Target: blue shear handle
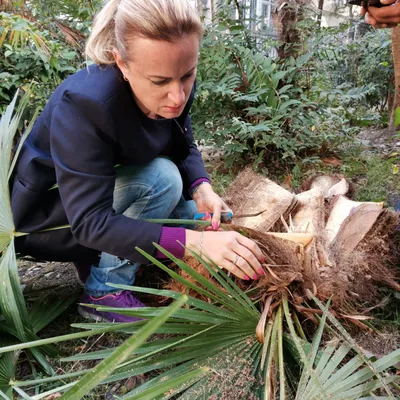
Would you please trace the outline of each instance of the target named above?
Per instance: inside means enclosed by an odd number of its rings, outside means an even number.
[[[221,215],[221,222],[226,223],[231,221],[233,216],[233,213],[229,211],[230,212],[222,212]],[[206,218],[207,213],[195,213],[194,218],[194,220],[205,220]],[[213,213],[208,213],[211,217],[211,218],[213,217]]]

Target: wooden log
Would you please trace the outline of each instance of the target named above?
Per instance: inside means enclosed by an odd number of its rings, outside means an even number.
[[[245,227],[258,230],[262,232],[268,232],[276,223],[280,223],[281,216],[286,217],[293,209],[296,205],[297,201],[295,195],[284,189],[269,179],[254,173],[249,167],[239,174],[228,190],[226,202],[230,205],[235,214],[251,214],[260,213],[258,216],[235,219],[235,224]]]
[[[324,198],[328,199],[335,195],[345,195],[349,190],[349,184],[345,178],[340,179],[336,177],[332,176],[324,175],[317,177],[312,180],[310,186],[310,190],[316,190],[322,192],[324,196]]]
[[[298,205],[297,212],[293,217],[294,231],[297,232],[321,233],[325,226],[325,212],[324,201],[334,196],[346,194],[349,189],[349,185],[345,178],[340,180],[336,177],[322,175],[313,179],[310,184],[310,189],[297,195]]]
[[[357,202],[350,200],[343,196],[339,196],[336,201],[332,209],[325,227],[325,235],[328,245],[332,248],[339,249],[343,252],[351,252],[358,245],[375,223],[383,208],[383,202],[379,203],[371,202]]]

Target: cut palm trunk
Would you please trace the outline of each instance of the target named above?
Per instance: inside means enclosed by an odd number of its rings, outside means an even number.
[[[240,174],[228,190],[226,201],[235,212],[237,214],[260,214],[254,217],[239,218],[235,220],[235,224],[263,232],[274,230],[276,224],[280,225],[281,221],[281,216],[288,217],[297,204],[296,196],[265,177],[255,174],[249,167]]]
[[[254,296],[263,299],[287,293],[298,306],[310,299],[310,293],[324,301],[332,298],[332,309],[338,311],[338,315],[355,310],[362,312],[361,305],[365,303],[372,304],[381,300],[380,284],[400,291],[400,286],[397,281],[396,270],[399,260],[399,254],[394,251],[394,238],[400,215],[383,207],[383,203],[367,202],[356,202],[345,197],[349,190],[349,183],[341,177],[321,176],[314,179],[304,186],[306,190],[296,195],[284,189],[270,180],[247,169],[239,175],[228,190],[228,203],[235,214],[248,214],[263,211],[259,216],[234,219],[235,225],[222,225],[224,229],[235,230],[257,242],[265,257],[264,268],[266,275],[252,282],[237,280],[237,284],[243,289],[253,289]],[[194,258],[186,260],[195,270],[202,271],[202,266]],[[183,289],[172,283],[168,286],[175,290]],[[204,272],[210,280],[210,275]]]

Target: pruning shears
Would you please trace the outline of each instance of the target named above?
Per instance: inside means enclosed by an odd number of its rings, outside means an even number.
[[[213,217],[213,213],[205,212],[203,213],[195,213],[193,219],[195,220],[199,220],[203,221]],[[220,221],[223,223],[229,223],[231,222],[233,217],[233,213],[229,211],[230,212],[221,212],[221,216]]]
[[[259,215],[266,211],[267,210],[263,210],[255,213],[241,214],[233,216],[233,214],[231,211],[221,212],[221,216],[220,221],[223,223],[229,223],[231,222],[233,218],[237,218],[254,217]],[[213,213],[210,213],[206,212],[204,213],[195,213],[193,219],[195,220],[199,220],[203,221],[213,217]]]

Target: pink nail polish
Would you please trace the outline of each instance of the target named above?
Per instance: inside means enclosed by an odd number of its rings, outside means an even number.
[[[265,273],[263,269],[261,267],[258,271],[260,275],[265,275]]]
[[[218,230],[218,224],[219,223],[215,222],[212,224],[213,230]]]
[[[248,281],[249,280],[251,279],[246,275],[245,275],[243,279]]]
[[[256,274],[254,274],[253,277],[254,280],[258,279],[258,275]]]

